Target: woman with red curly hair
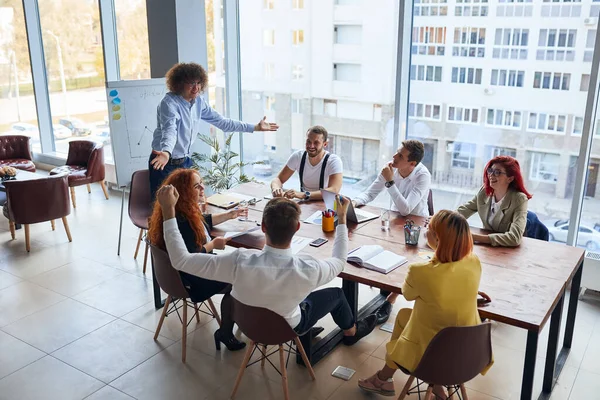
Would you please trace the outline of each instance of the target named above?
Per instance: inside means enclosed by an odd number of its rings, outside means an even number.
[[[456,211],[468,218],[477,212],[482,220],[484,229],[493,232],[489,234],[473,234],[473,240],[480,243],[490,244],[494,246],[515,247],[519,245],[525,231],[527,220],[527,214],[528,200],[533,196],[526,190],[518,161],[514,158],[509,156],[497,156],[489,161],[484,169],[483,186],[472,200],[460,206]]]
[[[224,249],[227,241],[224,237],[217,237],[211,240],[209,232],[212,226],[240,216],[247,216],[247,209],[233,209],[227,212],[218,214],[202,214],[199,203],[204,197],[204,187],[199,171],[191,169],[179,169],[172,172],[164,181],[163,185],[173,185],[180,195],[176,207],[178,226],[187,248],[190,253],[212,253],[213,249]],[[216,294],[223,293],[224,295],[221,304],[221,327],[214,334],[216,342],[220,341],[231,351],[239,350],[245,347],[245,343],[238,341],[233,334],[232,305],[230,293],[231,285],[226,283],[205,279],[180,271],[179,273],[191,300],[196,303],[204,301]],[[163,219],[160,205],[156,201],[149,225],[148,235],[150,242],[154,245],[164,250],[166,249],[163,233]]]

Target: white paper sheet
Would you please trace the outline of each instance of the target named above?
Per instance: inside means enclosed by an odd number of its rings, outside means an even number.
[[[226,238],[234,238],[253,232],[261,228],[258,226],[256,227],[254,227],[245,231],[239,232],[226,232],[224,236]]]
[[[308,245],[312,240],[313,239],[299,236],[294,236],[292,240],[291,246],[293,255],[294,254],[296,254]]]
[[[318,225],[322,225],[322,211],[317,211],[303,221],[306,223],[308,223]]]

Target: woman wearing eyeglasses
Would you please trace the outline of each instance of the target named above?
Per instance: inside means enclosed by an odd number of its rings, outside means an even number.
[[[484,169],[483,186],[472,200],[460,206],[456,211],[468,218],[477,212],[482,220],[484,229],[493,232],[489,234],[472,234],[474,241],[495,246],[514,247],[519,245],[526,229],[528,200],[533,196],[525,189],[519,163],[515,158],[508,156],[499,156],[490,160]]]
[[[197,97],[208,88],[208,75],[201,65],[194,63],[177,63],[166,73],[166,81],[169,92],[165,96],[157,108],[157,126],[153,134],[152,151],[149,160],[151,198],[154,200],[157,189],[170,172],[179,168],[188,168],[192,166],[190,157],[191,148],[198,134],[199,122],[202,120],[226,132],[277,131],[278,124],[267,122],[265,117],[255,125],[226,118],[210,107],[204,97]]]

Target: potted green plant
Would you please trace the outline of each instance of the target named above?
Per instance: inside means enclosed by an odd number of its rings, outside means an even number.
[[[209,187],[216,193],[230,189],[240,184],[251,182],[258,182],[253,178],[241,172],[243,167],[259,164],[264,164],[264,161],[246,162],[236,160],[240,155],[231,149],[231,143],[234,133],[228,133],[225,138],[223,147],[218,138],[202,134],[198,136],[200,140],[207,144],[210,148],[210,153],[204,154],[194,152],[191,157],[195,168],[201,172],[205,184]]]

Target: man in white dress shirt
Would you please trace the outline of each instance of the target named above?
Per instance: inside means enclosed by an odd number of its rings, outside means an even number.
[[[286,164],[276,177],[271,181],[271,189],[273,197],[295,198],[305,200],[322,200],[321,189],[325,189],[331,192],[339,193],[343,180],[343,167],[341,159],[336,154],[331,154],[326,150],[328,143],[328,132],[324,127],[316,125],[308,129],[305,147],[305,151],[300,150],[293,153],[289,158]],[[298,170],[300,181],[300,190],[291,189],[284,191],[282,185]]]
[[[365,205],[373,200],[385,189],[388,193],[392,201],[391,209],[398,212],[403,216],[411,215],[429,217],[428,204],[428,198],[431,182],[431,174],[421,162],[424,155],[424,145],[418,140],[407,140],[402,143],[402,147],[393,155],[393,160],[385,165],[376,179],[364,192],[352,200],[355,206]],[[393,304],[399,294],[391,293],[377,311],[378,324],[385,323],[389,317]]]
[[[347,259],[348,233],[346,225],[346,213],[350,200],[338,198],[338,219],[332,257],[321,260],[305,255],[292,255],[291,240],[300,226],[300,207],[290,199],[278,198],[270,200],[264,208],[261,230],[265,233],[266,244],[262,250],[238,249],[228,254],[216,255],[188,252],[177,225],[174,209],[179,195],[174,187],[167,185],[158,191],[157,198],[163,213],[165,243],[171,262],[175,269],[205,278],[233,284],[231,295],[237,300],[247,305],[266,308],[282,316],[299,335],[308,332],[318,320],[330,313],[336,323],[344,332],[344,344],[352,345],[372,331],[376,323],[376,317],[374,313],[357,322],[341,288],[328,288],[312,291],[331,281],[343,271]]]

